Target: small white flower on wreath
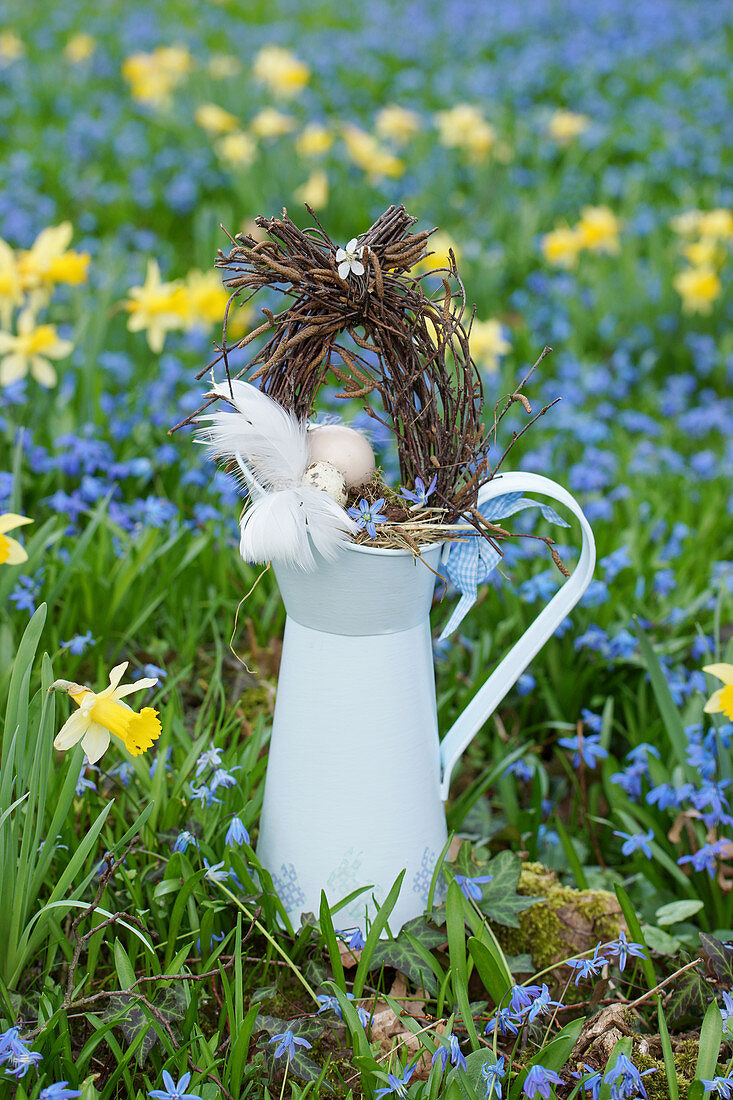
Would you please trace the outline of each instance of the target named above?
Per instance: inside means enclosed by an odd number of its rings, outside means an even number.
[[[363,251],[363,245],[357,246],[357,238],[352,238],[347,244],[345,249],[340,247],[336,251],[336,259],[338,266],[338,274],[341,279],[346,279],[351,272],[357,275],[363,275],[365,270],[361,258]]]

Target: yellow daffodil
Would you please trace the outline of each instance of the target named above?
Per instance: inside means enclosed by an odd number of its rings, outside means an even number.
[[[167,332],[181,328],[186,310],[185,289],[180,280],[169,282],[162,282],[158,265],[154,259],[148,259],[145,284],[131,288],[125,306],[130,315],[127,327],[130,332],[145,330],[150,349],[157,354],[162,351]]]
[[[382,108],[377,114],[375,120],[375,129],[379,136],[396,142],[400,144],[408,142],[420,129],[421,123],[420,117],[413,111],[395,104],[391,104]]]
[[[253,117],[250,123],[250,130],[259,137],[264,138],[279,137],[291,132],[295,127],[296,123],[293,117],[274,108],[264,108]]]
[[[67,249],[73,235],[73,226],[68,220],[57,226],[48,227],[39,233],[30,250],[19,253],[17,264],[23,290],[32,292],[36,304],[46,299],[54,285],[61,283],[72,285],[79,285],[86,281],[90,259],[89,254]]]
[[[15,32],[10,30],[0,32],[0,60],[13,61],[23,56],[25,52],[25,48],[23,42]]]
[[[66,722],[54,740],[54,748],[66,751],[80,741],[90,763],[96,763],[107,749],[111,734],[118,738],[133,756],[139,755],[160,737],[161,727],[156,710],[146,706],[139,714],[120,700],[134,692],[157,685],[157,679],[143,678],[132,684],[120,686],[120,682],[129,663],[125,662],[112,669],[109,675],[109,686],[97,694],[86,686],[63,680],[55,680],[51,690],[65,690],[79,708]]]
[[[121,71],[124,79],[128,82],[132,96],[137,101],[154,105],[162,105],[167,101],[176,82],[175,77],[161,68],[155,66],[153,55],[140,52],[128,56],[123,62]]]
[[[582,245],[578,234],[575,229],[565,226],[558,226],[541,238],[541,247],[544,257],[548,262],[561,267],[568,268],[574,267],[577,262],[578,255]]]
[[[725,208],[717,208],[710,211],[700,213],[698,228],[701,236],[715,240],[725,240],[733,238],[733,211]]]
[[[298,94],[307,84],[310,78],[310,71],[307,65],[297,59],[291,51],[275,45],[268,45],[261,48],[254,60],[253,71],[256,78],[267,85],[275,94],[284,97],[290,97]]]
[[[0,324],[4,330],[10,327],[13,308],[21,304],[23,300],[20,275],[14,251],[4,240],[0,239]]]
[[[449,267],[451,263],[449,253],[452,249],[457,261],[460,256],[460,249],[451,236],[447,232],[439,231],[429,237],[426,246],[429,254],[414,265],[413,270],[417,273],[423,273]]]
[[[673,280],[674,287],[681,297],[684,312],[707,314],[711,312],[713,303],[721,293],[721,281],[715,270],[710,267],[691,267],[679,273]]]
[[[586,115],[566,110],[557,110],[551,117],[548,124],[548,132],[553,139],[562,145],[566,145],[588,129],[590,122]]]
[[[392,178],[397,178],[404,173],[404,162],[384,148],[380,144],[374,136],[353,125],[348,125],[342,131],[343,139],[350,157],[355,164],[368,174],[370,179],[375,180],[385,177]]]
[[[185,46],[173,45],[174,46],[159,47],[154,50],[151,56],[154,63],[164,71],[174,77],[181,78],[190,72],[194,66],[193,57]]]
[[[229,295],[223,286],[217,271],[211,270],[204,272],[194,269],[187,274],[183,294],[179,295],[177,300],[180,305],[182,319],[187,327],[207,326],[213,323],[222,323]]]
[[[207,66],[207,70],[210,77],[215,80],[220,80],[232,78],[238,75],[241,71],[242,67],[242,63],[239,58],[234,55],[228,54],[215,54],[210,58]]]
[[[150,53],[138,52],[127,57],[122,64],[122,75],[130,85],[131,93],[136,100],[158,106],[163,105],[169,101],[171,92],[193,67],[193,58],[184,46],[161,47]]]
[[[581,247],[600,253],[616,253],[619,249],[619,236],[620,223],[608,206],[588,206],[581,211],[581,218],[576,228]]]
[[[74,35],[69,39],[64,48],[64,57],[68,60],[75,64],[83,62],[93,55],[96,49],[96,40],[87,33],[81,32]]]
[[[25,524],[33,523],[32,519],[12,513],[0,514],[0,564],[7,564],[12,565],[19,564],[28,560],[28,556],[21,544],[14,539],[7,536],[7,532]]]
[[[469,342],[471,355],[479,366],[490,372],[497,371],[499,364],[499,358],[511,350],[511,343],[504,337],[504,330],[499,320],[493,319],[482,321],[474,319],[470,329]]]
[[[470,104],[462,103],[447,110],[437,112],[435,118],[440,143],[445,146],[466,150],[475,161],[483,159],[491,152],[496,140],[496,132],[493,126],[485,120],[479,109]]]
[[[722,264],[725,257],[725,253],[719,242],[711,237],[705,237],[700,240],[687,243],[682,250],[684,256],[693,267],[718,267]]]
[[[43,386],[47,388],[54,386],[57,380],[56,372],[49,360],[59,360],[69,355],[73,348],[73,342],[58,337],[55,325],[47,324],[36,325],[34,313],[29,307],[18,314],[17,335],[0,331],[0,385],[5,386],[24,377],[29,373]]]
[[[675,232],[682,236],[692,237],[698,234],[700,222],[703,212],[695,209],[690,209],[672,218],[670,223]]]
[[[309,177],[294,193],[296,199],[300,202],[308,205],[315,210],[320,210],[328,204],[329,189],[328,178],[324,171],[315,171]]]
[[[230,133],[238,129],[239,122],[236,116],[214,103],[207,103],[199,106],[196,110],[194,116],[195,122],[210,135],[220,135]]]
[[[307,124],[295,140],[296,150],[300,156],[309,157],[319,156],[328,151],[334,140],[333,132],[322,125],[311,123]]]
[[[242,131],[236,131],[225,135],[215,144],[216,151],[221,160],[231,167],[246,167],[252,164],[257,154],[257,144],[252,136]]]
[[[729,720],[733,721],[733,665],[724,663],[704,666],[703,671],[715,677],[723,682],[723,687],[715,691],[703,708],[706,713],[723,713]]]

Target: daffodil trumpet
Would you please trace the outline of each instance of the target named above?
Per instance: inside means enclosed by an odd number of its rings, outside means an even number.
[[[131,684],[119,685],[128,665],[128,661],[114,667],[109,675],[109,686],[98,693],[83,685],[61,679],[54,681],[50,690],[65,691],[79,708],[66,722],[54,740],[54,748],[64,751],[80,742],[90,763],[96,763],[107,749],[112,735],[119,739],[131,755],[136,756],[148,749],[160,737],[161,727],[157,711],[147,706],[138,713],[121,700],[133,692],[156,686],[158,678],[143,678]]]

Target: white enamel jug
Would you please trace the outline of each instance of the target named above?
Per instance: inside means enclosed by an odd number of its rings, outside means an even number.
[[[324,561],[310,574],[276,565],[275,571],[287,614],[257,852],[296,928],[302,912],[318,912],[323,889],[331,906],[361,887],[371,887],[334,916],[336,928],[363,927],[377,904],[382,902],[400,871],[406,871],[398,901],[388,922],[392,931],[424,911],[434,867],[447,839],[444,805],[452,771],[459,756],[586,589],[595,565],[595,545],[589,525],[574,497],[550,479],[536,474],[508,473],[493,479],[480,490],[479,503],[516,491],[549,496],[573,512],[580,524],[583,545],[576,569],[478,691],[441,742],[438,730],[429,614],[443,543],[423,547],[424,564],[406,551],[347,546],[334,563]]]

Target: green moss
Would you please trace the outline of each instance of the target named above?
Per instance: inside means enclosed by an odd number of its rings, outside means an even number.
[[[239,700],[238,709],[246,721],[252,723],[264,712],[270,714],[272,707],[273,692],[271,687],[265,684],[253,687],[244,691]]]
[[[518,888],[518,894],[543,899],[519,915],[519,929],[495,928],[496,933],[505,951],[510,954],[529,953],[538,971],[564,958],[592,949],[599,942],[617,938],[624,923],[617,899],[609,891],[597,890],[581,891],[561,884],[554,872],[536,863],[525,863],[523,867]]]
[[[663,1060],[658,1060],[636,1050],[634,1054],[634,1063],[641,1072],[651,1068],[658,1071],[644,1078],[644,1084],[649,1100],[669,1100],[670,1094],[666,1068]],[[697,1062],[697,1040],[687,1040],[673,1055],[675,1067],[679,1100],[687,1100],[689,1087],[694,1076]]]

